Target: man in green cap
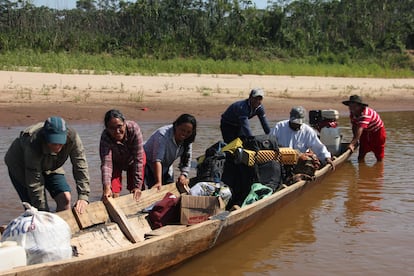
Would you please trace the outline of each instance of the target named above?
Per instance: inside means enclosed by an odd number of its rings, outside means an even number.
[[[89,179],[88,166],[83,145],[79,136],[73,128],[67,126],[65,120],[59,117],[49,117],[44,123],[40,123],[31,126],[22,131],[17,139],[16,138],[5,155],[5,162],[8,167],[9,176],[22,202],[27,202],[38,209],[45,211],[49,211],[46,195],[47,189],[56,203],[56,211],[61,211],[71,208],[71,189],[66,180],[62,166],[70,156],[73,167],[73,175],[76,183],[78,195],[78,199],[75,204],[75,208],[79,213],[83,213],[88,204],[90,190]]]

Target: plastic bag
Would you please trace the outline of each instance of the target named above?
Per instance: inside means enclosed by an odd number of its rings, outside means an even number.
[[[71,237],[70,227],[62,218],[55,214],[43,211],[39,211],[34,207],[27,203],[23,203],[26,209],[24,213],[9,223],[3,233],[1,241],[15,241],[26,250],[28,265],[72,258],[72,248],[70,243]]]
[[[273,194],[273,189],[264,185],[260,183],[253,183],[251,187],[250,193],[247,196],[244,201],[242,205],[242,207],[253,203],[259,200],[267,197]]]
[[[220,196],[223,200],[226,205],[227,205],[230,200],[232,196],[232,195],[231,191],[229,187],[223,183],[205,182],[198,182],[191,188],[189,194],[195,196]]]

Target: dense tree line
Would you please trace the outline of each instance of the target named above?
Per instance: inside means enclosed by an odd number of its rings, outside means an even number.
[[[359,55],[369,56],[387,53],[403,53],[407,49],[414,49],[414,0],[330,0],[269,1],[266,9],[257,9],[251,0],[138,0],[132,3],[120,0],[79,0],[75,9],[69,10],[57,10],[44,7],[35,7],[30,1],[20,0],[16,1],[0,0],[0,51],[31,49],[42,52],[53,51],[85,52],[93,54],[100,53],[138,57],[170,58],[175,57],[203,57],[217,59],[230,58],[248,60],[259,58],[283,58],[312,56],[335,62],[342,62]]]

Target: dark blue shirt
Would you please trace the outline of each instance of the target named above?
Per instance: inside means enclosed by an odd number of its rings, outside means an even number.
[[[240,134],[246,136],[253,136],[249,125],[249,119],[255,116],[258,116],[264,131],[267,135],[270,131],[270,128],[268,123],[263,105],[258,106],[255,110],[252,110],[249,99],[238,101],[230,105],[222,115],[221,119],[221,123],[231,125],[236,127],[240,127]]]

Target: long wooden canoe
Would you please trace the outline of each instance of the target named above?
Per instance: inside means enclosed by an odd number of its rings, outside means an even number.
[[[71,210],[57,213],[70,224],[72,232],[71,244],[77,247],[79,255],[71,259],[26,266],[4,271],[0,271],[0,275],[78,275],[148,275],[169,268],[213,247],[237,236],[260,222],[282,206],[301,194],[306,189],[321,182],[324,177],[333,172],[330,166],[326,166],[316,172],[314,181],[299,181],[278,191],[272,195],[247,206],[230,212],[226,211],[206,221],[192,225],[169,225],[158,229],[152,230],[141,210],[152,203],[161,199],[167,191],[180,195],[174,184],[166,185],[162,187],[161,191],[148,190],[144,191],[140,201],[136,202],[132,199],[132,195],[126,195],[115,199],[111,199],[105,204],[101,201],[91,203],[88,207],[87,212],[81,215]],[[348,149],[334,160],[336,169],[350,157],[351,153]]]

